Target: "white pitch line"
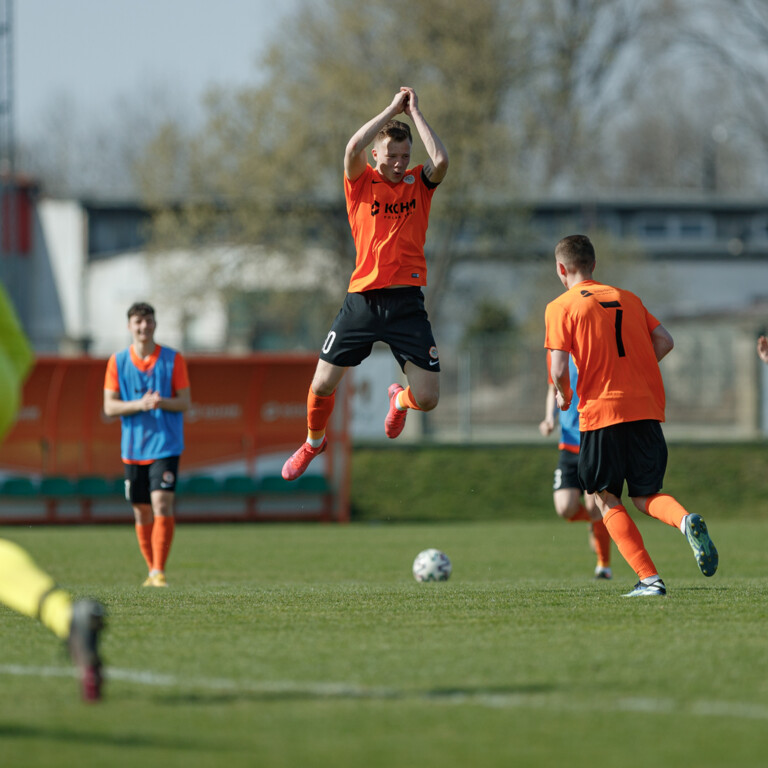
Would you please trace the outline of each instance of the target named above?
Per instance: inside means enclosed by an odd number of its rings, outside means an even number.
[[[223,692],[262,694],[291,694],[317,698],[339,699],[352,698],[379,700],[427,700],[432,704],[472,705],[495,709],[535,709],[569,712],[624,712],[667,715],[671,713],[700,717],[725,717],[761,721],[768,721],[768,706],[754,703],[700,700],[688,702],[668,698],[638,697],[613,700],[605,699],[598,702],[566,701],[558,694],[469,690],[464,691],[460,689],[424,691],[364,686],[352,683],[327,682],[271,681],[254,681],[224,678],[195,678],[142,670],[135,670],[107,667],[104,672],[107,681],[118,681],[145,686]],[[77,677],[77,671],[71,667],[0,665],[0,676],[63,677]]]
[[[0,665],[0,674],[11,676],[26,676],[49,677],[76,677],[76,670],[71,667],[42,667],[15,665]]]

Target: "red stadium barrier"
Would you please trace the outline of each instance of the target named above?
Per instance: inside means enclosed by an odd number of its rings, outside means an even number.
[[[344,380],[337,394],[335,411],[329,429],[329,450],[313,462],[305,476],[292,484],[279,479],[281,465],[306,435],[306,394],[317,360],[315,355],[259,354],[245,357],[187,357],[192,393],[192,407],[185,417],[185,450],[182,456],[176,511],[179,520],[266,520],[317,519],[343,522],[349,520],[349,389]],[[0,483],[0,523],[95,522],[131,518],[130,505],[115,495],[115,480],[122,475],[119,419],[105,417],[102,408],[106,359],[42,357],[38,359],[25,385],[22,404],[16,423],[0,448],[0,474],[31,479],[34,491],[26,494],[6,492]],[[73,499],[52,493],[47,499],[35,492],[45,478],[65,478],[73,484]],[[111,493],[89,497],[77,481],[93,477],[109,479]],[[191,478],[200,474],[213,479],[205,493],[195,492]],[[250,479],[247,490],[232,490],[238,486],[225,480],[232,477]]]

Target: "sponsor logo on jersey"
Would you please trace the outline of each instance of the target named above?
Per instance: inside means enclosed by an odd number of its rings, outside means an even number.
[[[403,182],[410,185],[411,184],[415,183],[415,178],[411,173],[403,178]]]
[[[379,201],[375,199],[371,206],[371,216],[375,216],[381,212],[388,218],[398,218],[402,215],[408,216],[415,212],[416,208],[416,199],[397,203],[384,203],[383,212]]]

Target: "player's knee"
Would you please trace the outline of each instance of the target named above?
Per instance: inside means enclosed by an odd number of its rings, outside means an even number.
[[[555,505],[555,511],[559,517],[565,520],[570,520],[578,513],[579,509],[578,505],[569,505],[559,506]]]
[[[421,410],[426,412],[435,409],[439,400],[439,392],[429,392],[425,393],[419,393],[419,396],[414,395],[415,398]]]
[[[163,516],[167,517],[173,515],[174,507],[174,494],[166,492],[165,493],[153,495],[152,504],[152,512],[154,516]]]
[[[137,525],[150,525],[153,519],[153,513],[150,504],[144,505],[133,505],[133,509],[135,521]]]
[[[340,382],[348,369],[344,367],[334,365],[319,358],[313,377],[311,384],[311,391],[316,395],[320,397],[329,397],[333,395]]]
[[[335,390],[336,384],[330,381],[329,378],[323,375],[316,373],[311,382],[311,392],[318,397],[327,397],[333,394]]]
[[[563,489],[555,493],[555,497],[554,504],[557,515],[564,520],[571,520],[581,511],[581,504],[580,499],[577,493],[573,492],[569,489]]]

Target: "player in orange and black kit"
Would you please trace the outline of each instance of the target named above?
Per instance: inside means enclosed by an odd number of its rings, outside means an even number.
[[[644,545],[641,534],[620,501],[625,480],[630,498],[641,512],[677,528],[687,537],[703,575],[712,576],[718,567],[718,553],[699,514],[689,514],[672,496],[660,493],[667,462],[667,447],[660,425],[665,415],[665,393],[658,363],[673,347],[673,338],[633,293],[596,282],[592,277],[596,262],[594,248],[587,236],[573,234],[557,243],[555,254],[557,274],[567,291],[547,306],[545,347],[551,351],[551,373],[559,409],[568,409],[572,396],[568,366],[569,353],[577,365],[581,440],[578,477],[585,491],[594,493],[605,525],[621,554],[640,579],[628,596],[665,596],[666,588]]]
[[[390,406],[385,422],[385,434],[392,439],[402,433],[408,408],[429,411],[437,405],[439,394],[439,357],[421,293],[427,277],[424,249],[432,196],[448,170],[448,158],[445,147],[423,117],[414,89],[402,86],[387,108],[360,128],[347,143],[344,161],[345,174],[344,185],[348,216],[356,248],[356,265],[351,277],[346,299],[326,338],[308,394],[308,433],[306,441],[285,463],[281,476],[291,481],[303,474],[310,462],[327,448],[326,428],[334,406],[334,393],[348,367],[359,365],[370,353],[375,341],[387,342],[408,380],[408,388],[393,383],[388,390]],[[402,113],[411,118],[427,151],[428,161],[409,169],[412,141],[410,126],[393,118]],[[372,143],[373,168],[368,163],[366,149]]]

